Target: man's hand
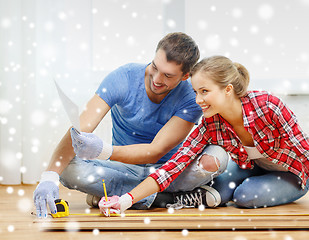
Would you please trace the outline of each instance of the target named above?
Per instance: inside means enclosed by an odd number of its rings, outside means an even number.
[[[115,195],[111,197],[108,197],[107,201],[106,202],[105,197],[102,197],[98,205],[99,205],[100,211],[102,213],[106,216],[110,216],[110,214],[117,213],[117,214],[122,213],[126,210],[132,206],[133,202],[133,197],[130,193],[126,193],[120,197]]]
[[[111,155],[113,150],[112,145],[103,142],[99,137],[92,133],[80,132],[73,128],[72,127],[70,131],[72,140],[72,145],[77,156],[78,157],[84,159],[94,159],[98,158],[103,160],[107,160]]]
[[[59,176],[56,172],[50,171],[46,171],[42,173],[40,182],[36,188],[34,192],[34,205],[35,203],[37,217],[42,218],[46,218],[47,216],[47,203],[48,205],[50,210],[53,214],[57,213],[56,205],[55,204],[54,200],[58,199],[59,197],[59,186],[58,188],[59,180]]]

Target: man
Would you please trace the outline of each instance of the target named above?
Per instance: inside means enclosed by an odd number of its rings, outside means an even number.
[[[199,58],[199,50],[192,38],[183,33],[170,33],[158,43],[154,60],[149,64],[127,64],[110,73],[102,82],[95,94],[89,102],[80,117],[81,133],[71,129],[72,140],[69,130],[58,145],[52,156],[49,166],[46,171],[42,173],[41,179],[34,193],[34,201],[38,217],[47,217],[46,205],[48,204],[51,212],[56,213],[54,200],[59,198],[59,174],[61,183],[66,187],[88,193],[87,199],[88,205],[96,206],[96,200],[103,196],[102,179],[105,179],[106,187],[108,195],[120,195],[127,192],[144,180],[149,174],[159,167],[171,157],[188,134],[201,115],[201,110],[195,102],[195,95],[188,81],[190,71]],[[110,109],[112,118],[113,130],[112,145],[104,142],[92,133]],[[135,207],[141,209],[149,207],[154,201],[156,194],[136,203]],[[77,154],[75,157],[73,146]]]

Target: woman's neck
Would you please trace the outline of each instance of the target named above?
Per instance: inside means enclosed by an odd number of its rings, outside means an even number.
[[[243,117],[242,106],[241,102],[239,98],[234,98],[229,102],[227,103],[225,109],[221,112],[223,113],[219,113],[221,116],[233,126],[238,126],[243,125]]]

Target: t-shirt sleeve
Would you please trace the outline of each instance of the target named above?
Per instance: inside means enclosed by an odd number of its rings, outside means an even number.
[[[102,98],[111,108],[116,104],[122,103],[127,95],[128,84],[127,77],[127,73],[126,73],[124,68],[123,67],[119,67],[119,68],[113,71],[106,76],[101,83],[96,92],[96,94]]]

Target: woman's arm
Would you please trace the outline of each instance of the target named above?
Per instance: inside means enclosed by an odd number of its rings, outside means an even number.
[[[130,192],[134,199],[133,200],[133,204],[148,196],[160,191],[160,189],[158,184],[152,177],[148,177],[136,187],[132,190]]]
[[[151,174],[142,182],[136,187],[128,193],[125,194],[120,197],[116,196],[109,197],[106,202],[105,197],[102,198],[99,203],[100,211],[109,217],[109,212],[120,213],[118,212],[123,212],[137,202],[144,198],[157,192],[162,191],[168,187],[172,181],[174,181],[185,168],[190,164],[192,160],[196,158],[199,153],[201,153],[204,148],[208,142],[203,136],[203,132],[207,129],[201,123],[190,135],[183,145],[172,157],[172,158],[153,173]]]

